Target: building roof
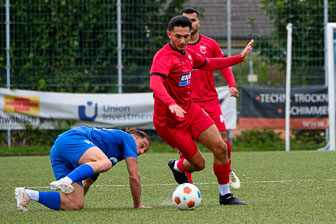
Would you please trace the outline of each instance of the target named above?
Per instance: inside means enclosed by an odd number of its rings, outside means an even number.
[[[254,36],[269,36],[271,26],[269,18],[262,14],[261,7],[262,7],[261,0],[231,0],[231,39],[248,39]],[[201,21],[200,32],[205,35],[217,39],[226,39],[228,31],[227,28],[227,0],[190,0],[185,6],[205,10],[201,12]]]

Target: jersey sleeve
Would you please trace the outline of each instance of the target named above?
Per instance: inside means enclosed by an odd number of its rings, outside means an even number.
[[[188,50],[192,57],[193,61],[193,67],[194,69],[198,69],[205,65],[207,63],[207,59],[203,56],[197,53],[191,49],[188,49]]]
[[[226,81],[228,83],[229,87],[237,87],[232,71],[230,67],[228,67],[220,70],[222,75]],[[213,52],[213,57],[224,57],[224,54],[220,48],[220,47],[217,43],[217,42],[213,40],[213,43],[212,41],[214,51]]]
[[[200,68],[201,70],[214,71],[212,70],[222,69],[238,64],[244,61],[240,54],[239,55],[223,58],[207,58],[207,61],[205,65]]]
[[[135,141],[133,137],[127,133],[123,132],[125,133],[123,137],[124,139],[124,147],[123,156],[124,158],[131,157],[137,158],[137,150]]]
[[[169,57],[167,56],[161,56],[161,54],[159,53],[154,56],[150,72],[150,75],[158,75],[164,78],[166,78],[169,74],[171,65],[170,61],[171,61]]]
[[[228,67],[220,70],[222,75],[226,81],[228,83],[229,87],[233,87],[237,88],[237,87],[232,71],[230,67]]]
[[[164,78],[163,77],[159,75],[153,74],[150,78],[150,87],[153,92],[154,92],[155,96],[161,100],[162,102],[168,106],[175,104],[177,104],[176,103],[173,98],[169,95],[163,83],[164,82]]]

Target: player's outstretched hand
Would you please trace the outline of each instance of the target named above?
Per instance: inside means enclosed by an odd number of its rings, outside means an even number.
[[[254,45],[254,40],[252,39],[247,45],[243,51],[242,50],[241,56],[244,61],[245,59],[249,53],[252,49],[253,43]]]
[[[172,104],[174,105],[170,105],[169,108],[169,109],[171,113],[175,113],[177,117],[179,117],[183,118],[185,113],[186,113],[186,111],[178,105],[176,104]]]
[[[238,88],[232,87],[229,88],[230,96],[237,98],[239,97],[239,91],[236,89]]]
[[[150,206],[145,206],[141,204],[142,205],[137,206],[133,206],[133,208],[153,208]]]

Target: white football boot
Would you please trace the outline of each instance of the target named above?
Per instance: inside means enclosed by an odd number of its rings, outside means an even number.
[[[236,174],[232,171],[230,173],[230,187],[233,189],[239,189],[240,187],[240,180]]]
[[[23,211],[24,212],[28,211],[27,209],[27,205],[29,201],[29,197],[28,196],[25,192],[25,189],[27,188],[21,187],[19,188],[15,188],[14,192],[16,201],[17,201],[17,206],[16,206],[19,211]]]
[[[74,192],[74,187],[70,184],[64,181],[60,180],[56,181],[54,181],[50,183],[50,189],[53,190],[58,190],[66,194],[70,194],[70,193]]]

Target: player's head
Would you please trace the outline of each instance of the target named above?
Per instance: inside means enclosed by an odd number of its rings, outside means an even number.
[[[171,45],[177,50],[182,51],[184,51],[190,39],[192,26],[192,23],[189,18],[188,18],[184,16],[180,15],[174,17],[169,21],[168,26],[167,34],[170,40]]]
[[[144,153],[149,149],[151,145],[151,141],[148,135],[144,132],[135,128],[129,128],[131,129],[126,129],[126,132],[132,136],[135,140],[137,148],[137,155],[140,155]]]
[[[199,15],[200,15],[199,11],[193,8],[184,8],[186,9],[182,10],[181,15],[188,17],[191,21],[192,22],[192,26],[191,35],[193,35],[198,32],[198,29],[200,25]]]

